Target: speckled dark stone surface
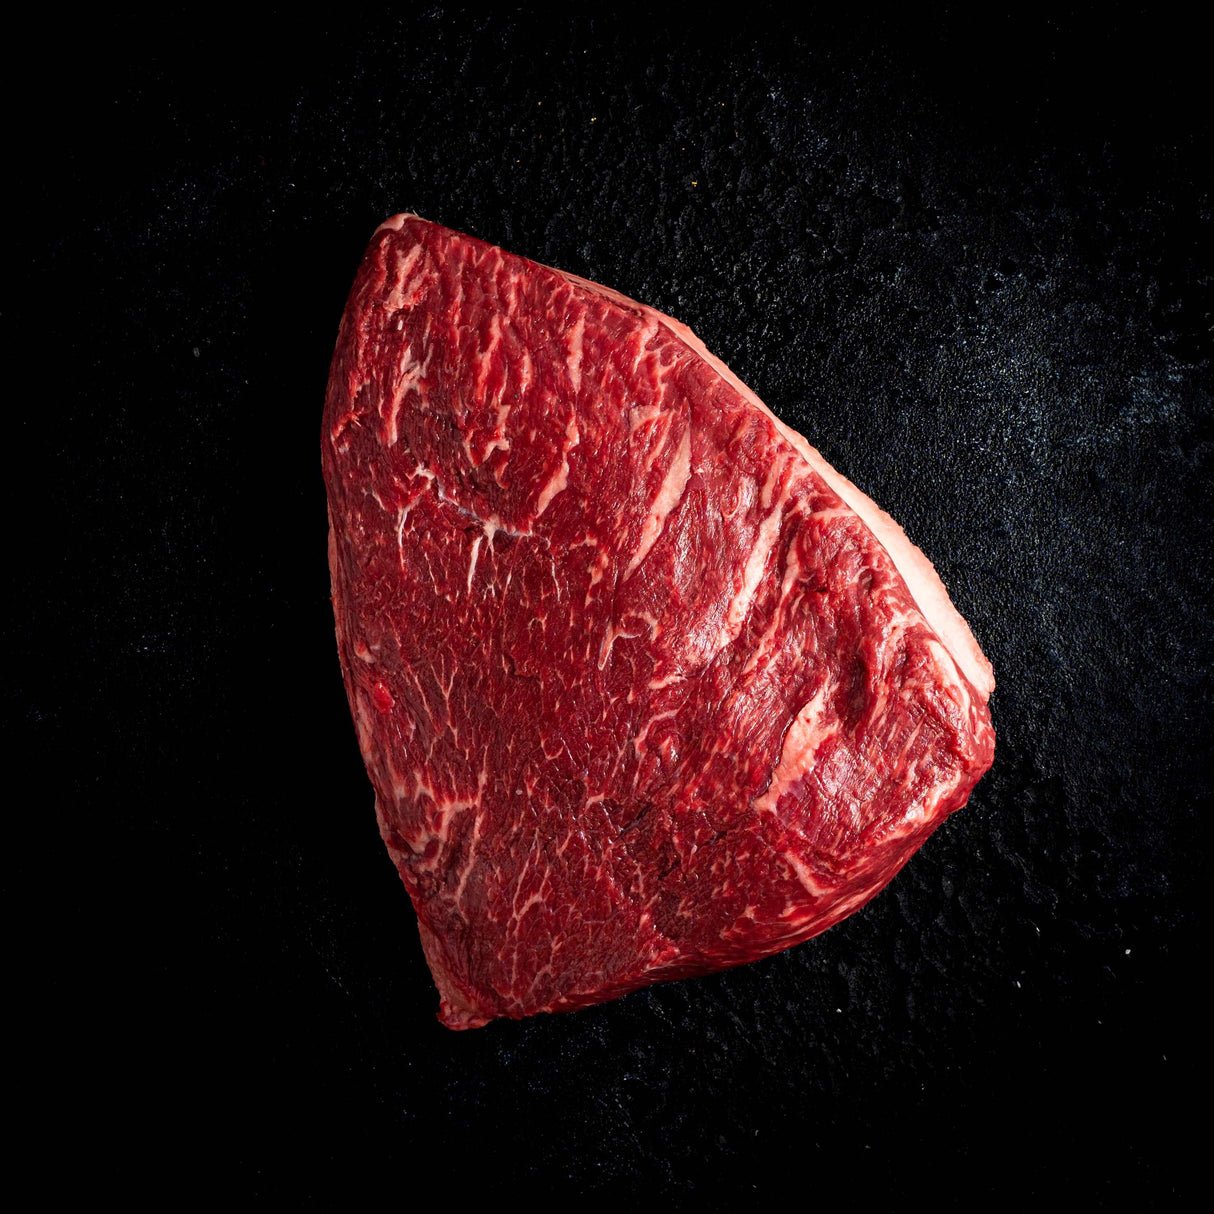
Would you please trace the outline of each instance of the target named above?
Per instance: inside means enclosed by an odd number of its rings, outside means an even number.
[[[136,24],[86,28],[55,52],[58,89],[14,152],[26,218],[9,256],[22,307],[11,332],[39,373],[8,460],[38,466],[37,525],[17,527],[14,598],[39,608],[11,634],[23,676],[8,701],[57,807],[39,828],[37,914],[56,925],[36,1019],[52,1033],[54,1142],[109,1186],[354,1199],[377,1189],[404,1202],[428,1173],[459,1196],[638,1193],[717,1205],[796,1183],[806,1203],[924,1197],[946,1207],[1063,1197],[1080,1208],[1183,1197],[1199,1137],[1184,1102],[1197,1091],[1203,810],[1211,739],[1211,299],[1209,130],[1194,31],[1149,18],[974,23],[970,17],[781,26],[757,5],[727,26],[657,31],[647,21],[479,19],[447,7],[345,29],[222,27],[171,21],[139,52]],[[318,423],[336,325],[358,258],[378,221],[404,208],[617,288],[683,320],[780,414],[897,518],[938,567],[997,670],[995,769],[881,897],[817,941],[727,975],[658,987],[591,1011],[454,1034],[440,1027],[407,898],[381,845],[340,682],[328,596]]]

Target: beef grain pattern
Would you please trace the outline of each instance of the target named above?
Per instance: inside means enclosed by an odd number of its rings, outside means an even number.
[[[960,808],[993,759],[992,671],[928,561],[883,512],[780,421],[681,324],[618,294],[410,215],[397,215],[376,231],[348,299],[332,364],[321,439],[330,518],[330,558],[340,663],[384,838],[416,909],[423,947],[441,996],[440,1020],[454,1028],[595,1004],[653,982],[713,971],[765,956],[820,933],[876,895],[948,814]]]

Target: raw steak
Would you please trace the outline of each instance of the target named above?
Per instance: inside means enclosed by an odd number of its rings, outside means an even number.
[[[805,940],[850,914],[881,889],[948,814],[961,807],[992,760],[991,669],[928,562],[890,519],[763,406],[683,325],[611,291],[410,215],[397,215],[375,232],[346,306],[332,364],[323,428],[333,597],[341,666],[383,838],[411,897],[448,1027],[594,1005],[650,983],[736,966]]]

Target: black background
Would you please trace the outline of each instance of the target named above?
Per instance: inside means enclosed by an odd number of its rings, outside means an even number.
[[[256,24],[197,10],[31,27],[10,42],[10,150],[19,216],[7,233],[9,362],[26,386],[8,394],[9,534],[17,677],[9,683],[18,760],[39,791],[17,794],[16,948],[31,977],[18,985],[37,1082],[27,1090],[26,1133],[51,1153],[42,1182],[127,1192],[409,1200],[436,1179],[452,1198],[632,1193],[719,1205],[793,1184],[805,1202],[923,1197],[946,1206],[1064,1196],[1086,1206],[1182,1197],[1199,1150],[1198,937],[1211,668],[1211,290],[1208,98],[1197,32],[1156,11],[1071,10],[1048,21],[937,8],[930,15],[776,16],[755,3],[692,26],[646,13],[544,19],[503,7],[490,19],[452,5],[314,25],[292,11]],[[654,988],[598,1009],[454,1034],[441,1027],[408,902],[381,844],[340,681],[328,596],[319,429],[327,367],[346,290],[374,226],[405,208],[614,287],[684,320],[779,413],[900,520],[937,566],[996,668],[994,770],[880,898],[818,940],[730,974]]]

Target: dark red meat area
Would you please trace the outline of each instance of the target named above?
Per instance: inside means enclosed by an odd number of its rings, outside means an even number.
[[[411,219],[377,234],[357,279],[341,328],[327,400],[323,446],[340,659],[384,838],[414,905],[450,1026],[590,1005],[658,980],[712,971],[767,955],[822,931],[874,895],[949,812],[961,806],[991,757],[986,707],[940,676],[939,644],[883,548],[761,413],[660,323],[549,270],[433,224]]]

